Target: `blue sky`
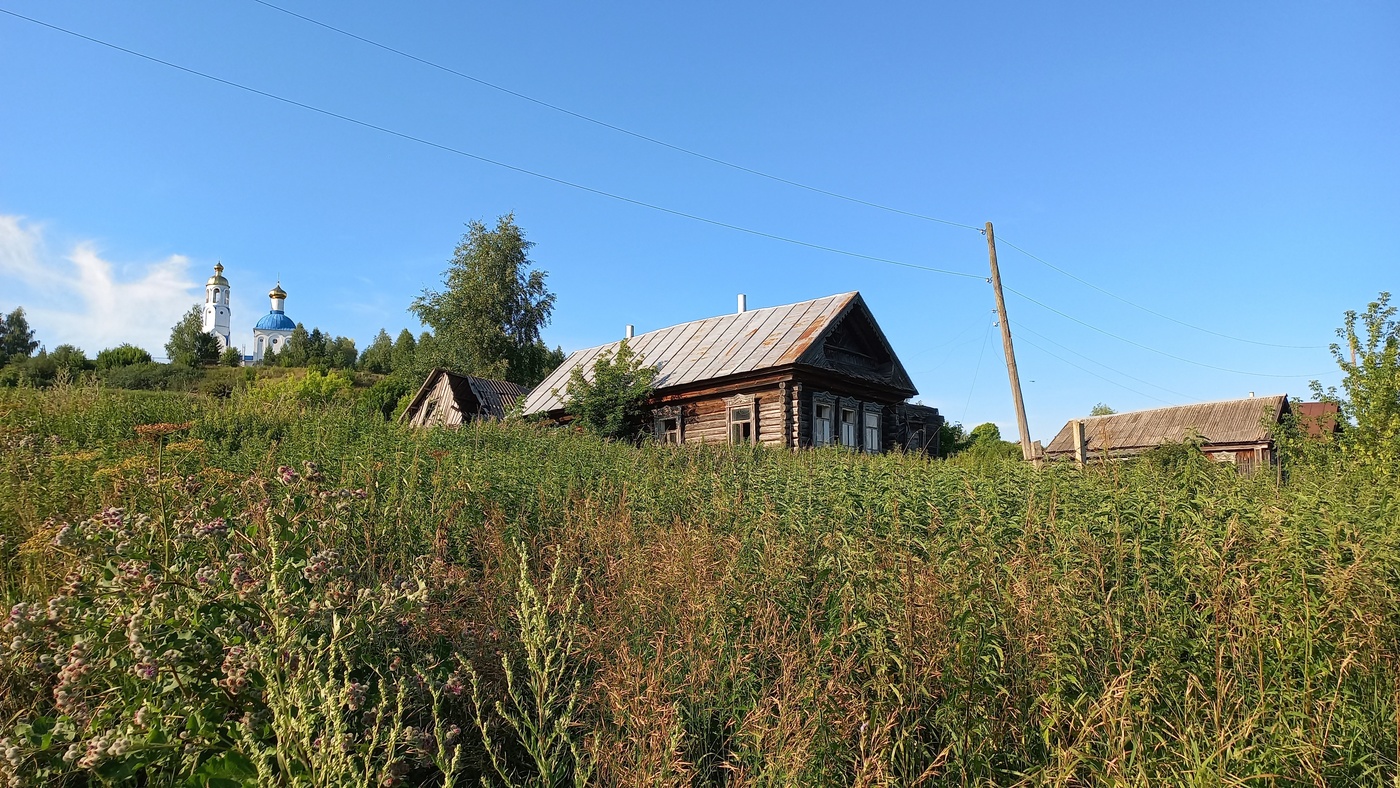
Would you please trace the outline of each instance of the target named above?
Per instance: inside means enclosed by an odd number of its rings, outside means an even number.
[[[266,292],[280,275],[292,318],[367,343],[378,329],[419,328],[405,308],[424,287],[435,287],[466,222],[513,212],[559,300],[546,340],[570,350],[616,339],[628,322],[642,331],[730,311],[740,291],[754,308],[860,289],[928,402],[967,426],[993,420],[1012,438],[1016,427],[992,310],[985,239],[969,226],[995,223],[1005,284],[1010,311],[1033,437],[1047,441],[1065,420],[1102,401],[1122,410],[1265,393],[1306,394],[1308,379],[1337,380],[1327,346],[1346,309],[1362,309],[1400,273],[1400,7],[1393,4],[917,4],[871,9],[832,3],[580,4],[378,3],[271,0],[275,5],[510,90],[690,151],[843,196],[957,224],[935,222],[803,189],[629,136],[352,39],[252,0],[110,3],[0,0],[0,8],[220,78],[458,151],[435,147],[229,86],[0,13],[0,309],[23,304],[48,347],[71,340],[89,352],[130,340],[159,353],[171,325],[201,294],[210,266],[221,260],[233,285],[236,338],[267,310]],[[463,152],[636,201],[623,201],[473,159]],[[644,207],[638,202],[813,245],[804,246]],[[951,276],[813,248],[817,246],[966,274]],[[1094,286],[1087,286],[1006,245],[1007,241]]]

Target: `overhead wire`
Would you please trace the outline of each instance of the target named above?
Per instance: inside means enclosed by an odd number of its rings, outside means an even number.
[[[1030,340],[1023,337],[1024,342],[1057,360],[1081,371],[1125,390],[1167,405],[1177,404],[1136,389],[1106,377],[1066,359]]]
[[[1319,378],[1321,374],[1279,374],[1245,371],[1204,363],[1170,353],[1135,341],[1101,328],[1051,306],[1013,288],[1003,285],[1004,289],[1031,303],[1094,331],[1134,346],[1162,356],[1200,367],[1246,376],[1293,379],[1302,378]]]
[[[1022,320],[1018,320],[1016,327],[1017,333],[1026,332],[1054,345],[1087,361],[1121,376],[1188,400],[1199,400],[1203,398],[1180,392],[1132,375],[1067,346],[1031,328]]]
[[[250,93],[389,135],[522,174],[621,202],[718,227],[807,248],[855,258],[955,277],[982,279],[980,275],[923,265],[846,250],[754,229],[628,197],[504,162],[309,104],[223,78],[159,58],[0,7],[1,13],[161,65]]]
[[[592,124],[674,151],[742,172],[812,192],[872,208],[919,219],[972,230],[981,230],[977,226],[940,218],[847,195],[738,164],[626,128],[503,86],[332,25],[264,0],[251,0],[258,4],[355,40],[497,91]]]
[[[980,371],[980,367],[984,356],[987,344],[994,321],[989,319],[984,335],[981,349],[975,367],[969,389],[969,393],[965,405],[960,421],[966,421],[967,412],[970,408],[970,403],[974,393]]]
[[[900,208],[836,192],[739,164],[636,131],[527,94],[375,40],[265,0],[251,0],[259,5],[337,34],[522,100],[574,118],[636,139],[725,167],[780,183],[849,202],[897,214],[956,227],[984,232],[984,228]],[[1325,347],[1320,345],[1295,345],[1265,342],[1231,335],[1188,322],[1143,305],[1091,282],[1036,255],[1002,236],[999,240],[1016,251],[1083,285],[1146,313],[1193,330],[1238,342],[1261,346],[1294,349],[1317,349]]]
[[[625,196],[501,161],[220,77],[0,7],[0,13],[154,63],[233,88],[388,135],[528,176],[613,200],[713,226],[802,247],[874,262],[961,278],[986,279],[980,275],[861,253],[767,232]],[[429,65],[580,118],[686,153],[796,186],[854,202],[864,201],[753,170],[632,132],[532,98],[358,36],[261,0],[253,0],[263,5]],[[1237,370],[1196,361],[1163,351],[1102,329],[1048,305],[1013,288],[1005,287],[1008,291],[1047,310],[1093,330],[1150,352],[1200,367],[1247,376],[1282,378],[1320,377],[1316,375],[1283,375]],[[1003,239],[1007,245],[1079,282],[1161,318],[1226,338],[1263,345],[1270,345],[1214,332],[1179,320],[1134,303],[1063,270]],[[864,203],[870,206],[936,222],[982,231],[980,228],[872,203]],[[1279,347],[1302,348],[1311,346],[1275,345]]]
[[[1045,260],[1008,240],[1004,236],[998,235],[997,241],[1081,284],[1128,305],[1157,317],[1200,332],[1239,342],[1261,346],[1292,349],[1324,349],[1326,345],[1296,345],[1265,342],[1234,336],[1193,324],[1176,318],[1135,302],[1097,285]]]

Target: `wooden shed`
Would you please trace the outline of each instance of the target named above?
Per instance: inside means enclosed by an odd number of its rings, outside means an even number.
[[[1044,450],[1046,459],[1076,459],[1075,424],[1083,423],[1085,459],[1090,461],[1134,456],[1157,446],[1199,437],[1203,453],[1217,461],[1234,463],[1244,473],[1277,462],[1272,429],[1291,411],[1287,395],[1270,396],[1179,406],[1085,418],[1068,422]]]
[[[859,292],[852,292],[781,306],[741,311],[646,332],[627,341],[644,363],[656,368],[652,431],[657,440],[675,443],[715,442],[756,443],[787,448],[837,446],[874,453],[897,449],[937,452],[940,417],[936,408],[906,403],[917,391]],[[617,351],[621,341],[574,352],[525,399],[524,412],[567,422],[564,393],[571,374],[576,368],[589,378],[600,355]]]
[[[417,427],[440,426],[456,426],[475,419],[501,419],[526,392],[513,383],[457,374],[441,369],[435,369],[429,375],[401,416],[400,421]]]

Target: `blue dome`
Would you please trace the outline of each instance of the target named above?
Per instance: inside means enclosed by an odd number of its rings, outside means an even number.
[[[270,330],[291,330],[295,328],[296,324],[280,310],[273,310],[258,320],[254,327],[255,329]]]

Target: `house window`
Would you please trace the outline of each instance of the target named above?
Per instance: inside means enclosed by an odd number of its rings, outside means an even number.
[[[857,411],[853,408],[842,408],[840,412],[840,445],[853,448],[857,447]]]
[[[663,443],[672,444],[681,444],[680,420],[677,416],[670,418],[664,418],[656,420],[655,433],[658,440]]]
[[[864,448],[866,452],[875,453],[881,451],[880,438],[880,413],[868,411],[863,414],[864,424]]]
[[[813,445],[818,447],[830,445],[832,441],[833,423],[833,405],[829,403],[816,402],[813,409],[813,420],[812,441]]]
[[[730,444],[753,443],[756,439],[756,409],[755,404],[751,403],[745,405],[730,407],[728,413]]]

